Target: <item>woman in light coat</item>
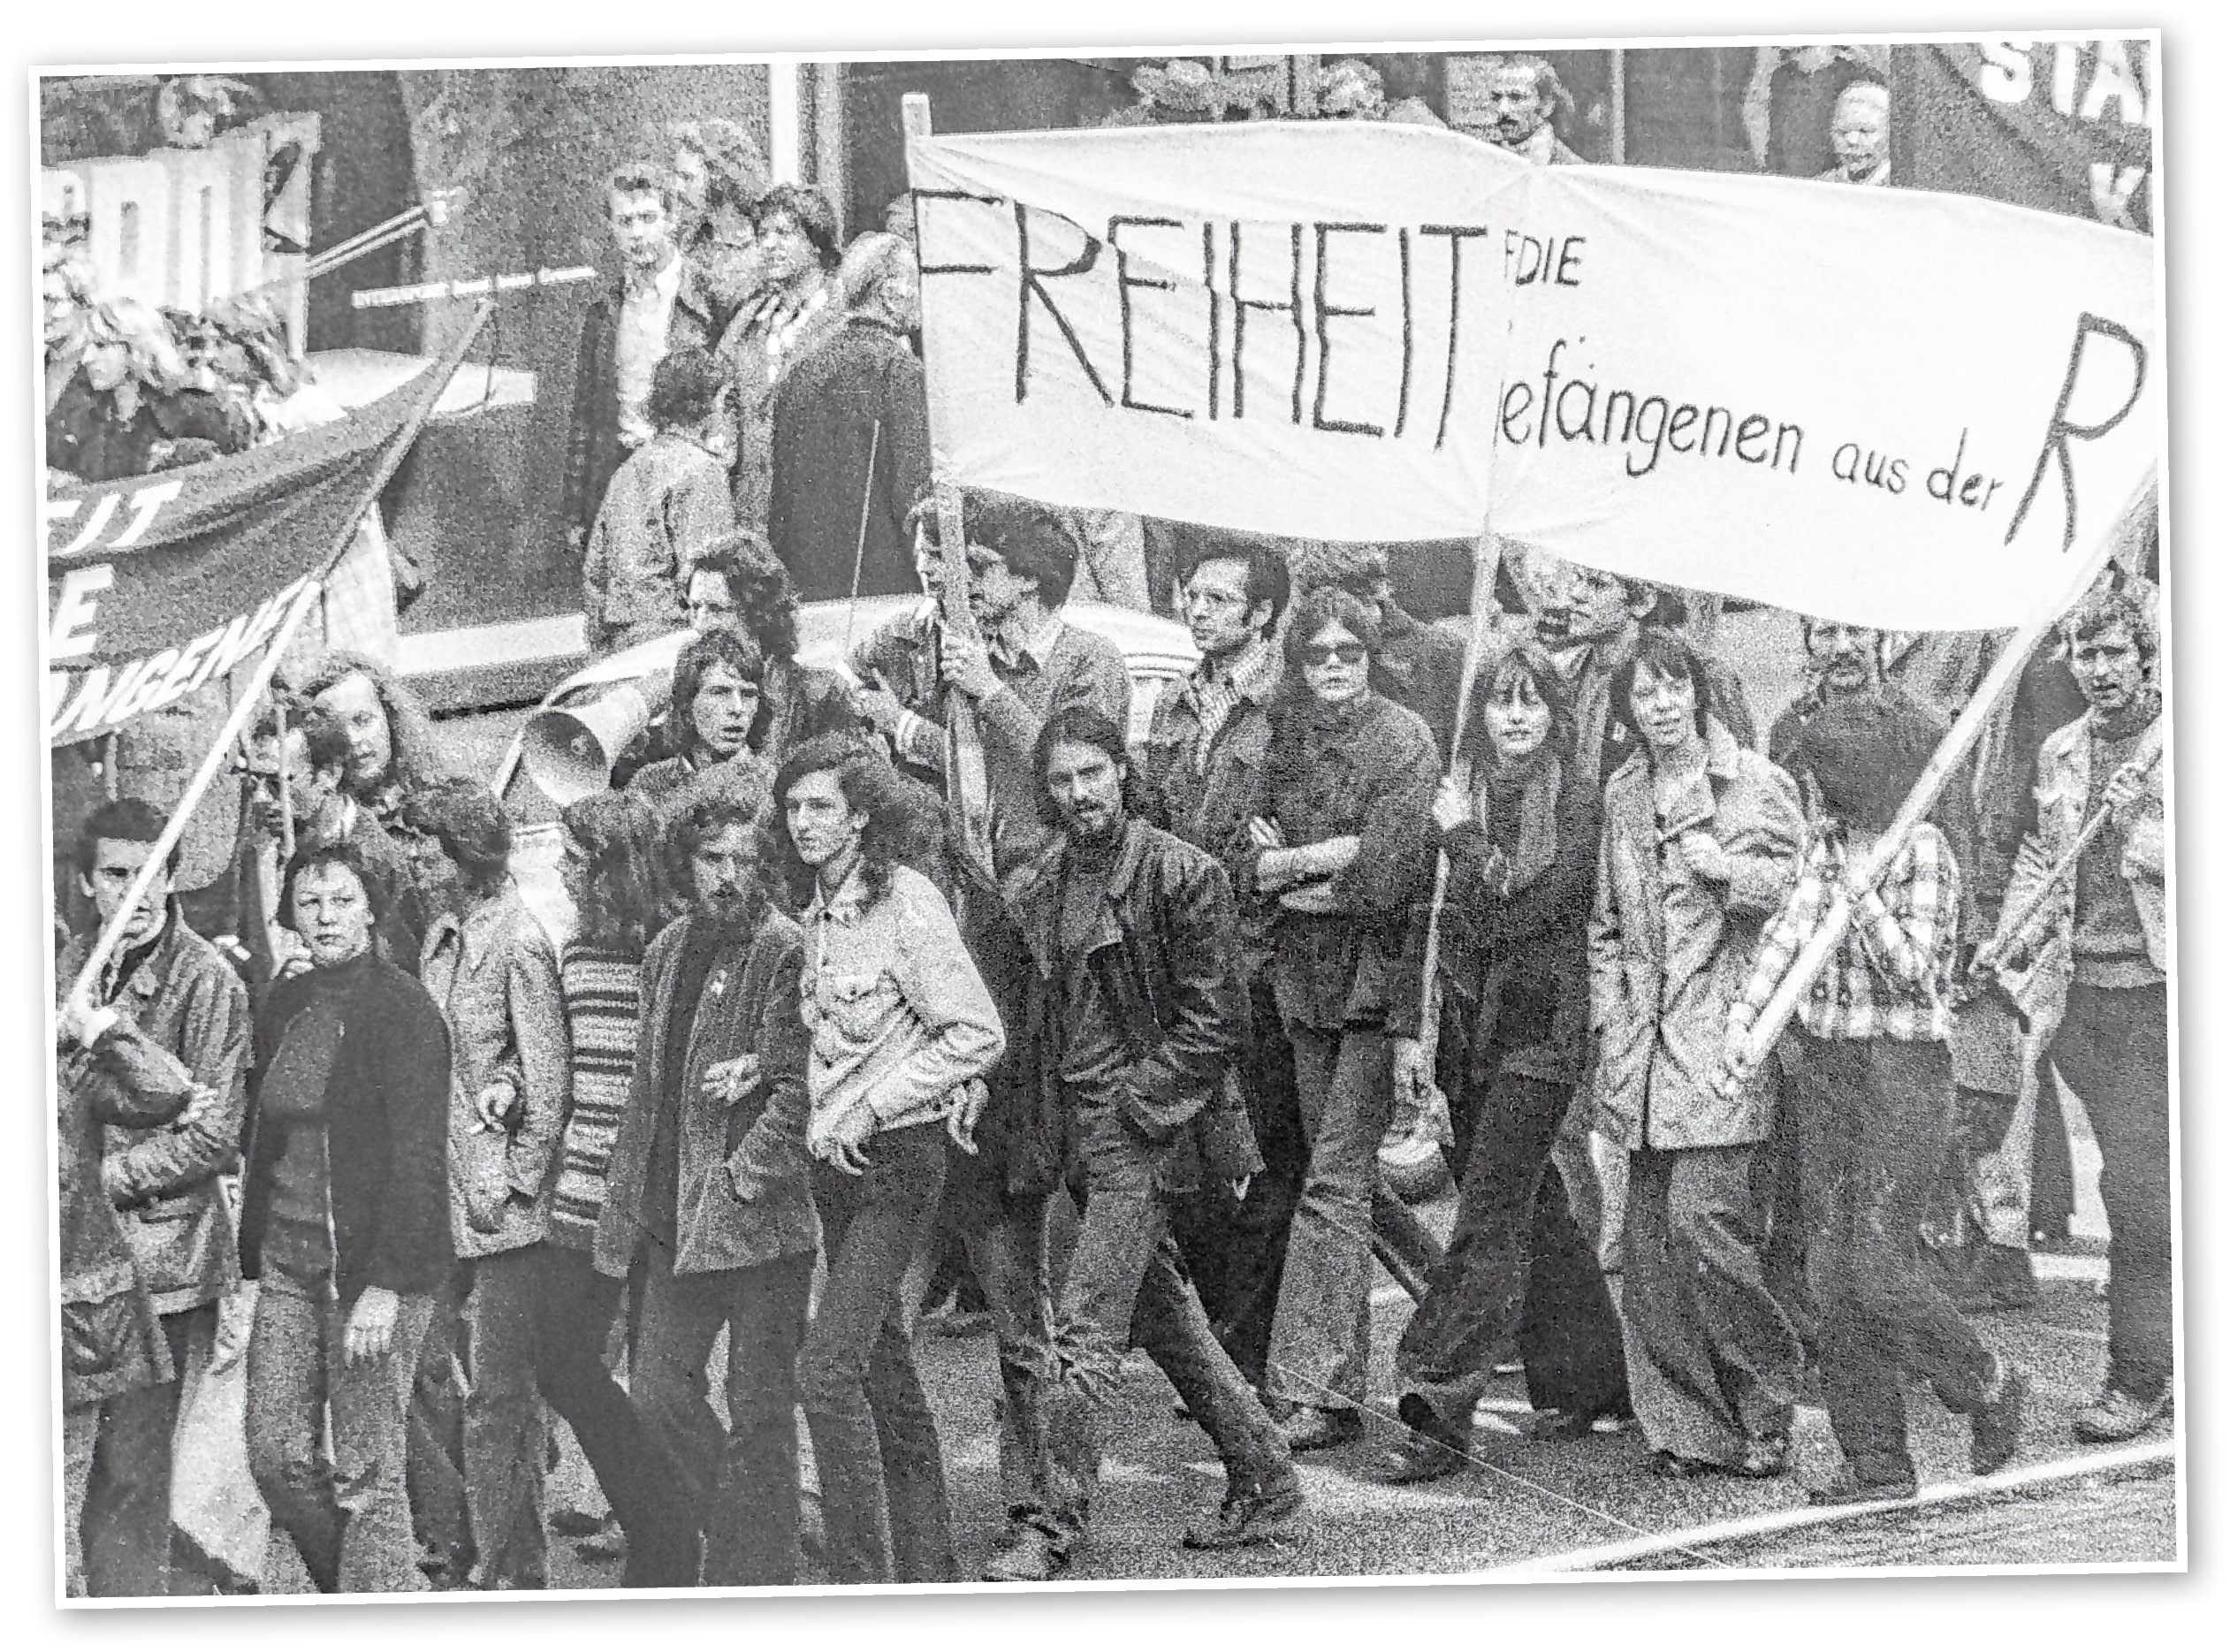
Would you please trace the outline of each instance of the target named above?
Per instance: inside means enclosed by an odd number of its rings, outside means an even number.
[[[1703,664],[1678,636],[1650,631],[1616,675],[1611,692],[1646,742],[1605,783],[1603,834],[1589,940],[1591,1020],[1598,1039],[1597,1127],[1631,1154],[1623,1311],[1630,1388],[1659,1473],[1683,1478],[1710,1470],[1760,1478],[1783,1472],[1801,1351],[1794,1330],[1763,1279],[1764,1214],[1753,1187],[1754,1161],[1773,1126],[1770,1092],[1721,1096],[1710,1085],[1732,999],[1742,988],[1764,922],[1779,906],[1805,829],[1795,782],[1764,758],[1739,746],[1716,715]]]

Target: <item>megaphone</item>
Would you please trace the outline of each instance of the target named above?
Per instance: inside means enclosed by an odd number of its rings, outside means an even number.
[[[529,778],[560,808],[609,788],[612,769],[621,753],[663,710],[670,691],[670,674],[660,672],[636,682],[616,684],[597,698],[582,704],[546,708],[531,714],[521,730],[521,758]]]

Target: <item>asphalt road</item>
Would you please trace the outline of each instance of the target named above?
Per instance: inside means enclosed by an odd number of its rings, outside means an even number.
[[[1113,1431],[1093,1536],[1066,1574],[1075,1580],[1466,1574],[1529,1564],[1653,1534],[1674,1534],[1803,1504],[1805,1485],[1827,1480],[1838,1458],[1823,1412],[1800,1410],[1794,1473],[1782,1480],[1663,1481],[1646,1473],[1646,1447],[1632,1432],[1551,1444],[1528,1435],[1521,1377],[1500,1379],[1477,1412],[1473,1466],[1427,1487],[1386,1488],[1359,1472],[1395,1437],[1390,1355],[1412,1305],[1382,1274],[1373,1300],[1373,1412],[1365,1442],[1301,1460],[1313,1511],[1308,1536],[1292,1548],[1202,1557],[1177,1545],[1184,1526],[1215,1508],[1222,1476],[1204,1433],[1173,1416],[1174,1392],[1144,1356],[1133,1355]],[[2161,1562],[2176,1557],[2175,1481],[2172,1469],[2074,1478],[2022,1491],[1876,1515],[1765,1539],[1692,1542],[1633,1564],[1674,1568]],[[1983,1316],[1978,1325],[1990,1346],[2028,1367],[2036,1380],[2031,1434],[2017,1465],[2087,1455],[2069,1430],[2070,1413],[2096,1392],[2104,1360],[2103,1255],[2040,1257],[2046,1277],[2034,1309]],[[972,1576],[1001,1526],[993,1404],[998,1387],[992,1339],[924,1336],[918,1352],[940,1422],[963,1572]],[[1718,651],[1743,675],[1762,727],[1795,692],[1800,653],[1793,620],[1776,612],[1728,615]],[[1914,1454],[1924,1485],[1963,1476],[1967,1428],[1922,1390],[1910,1397]],[[445,719],[442,726],[476,771],[491,772],[521,718],[515,711]],[[569,1542],[552,1541],[552,1587],[613,1587],[619,1563],[582,1558]],[[550,1505],[601,1509],[592,1480],[568,1440]],[[2103,1250],[2092,1148],[2079,1141],[2080,1233]],[[1444,1234],[1451,1212],[1445,1196],[1423,1213]]]

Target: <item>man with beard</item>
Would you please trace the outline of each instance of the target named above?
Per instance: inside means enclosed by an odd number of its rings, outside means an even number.
[[[1572,103],[1551,64],[1535,56],[1511,56],[1495,58],[1488,71],[1487,95],[1490,121],[1478,135],[1536,164],[1585,164],[1584,159],[1557,137],[1550,118],[1560,106],[1569,113]]]
[[[654,369],[670,348],[685,343],[710,349],[718,339],[713,307],[695,266],[683,258],[675,243],[672,181],[662,167],[634,163],[613,171],[607,180],[605,194],[609,226],[620,259],[621,273],[603,285],[587,308],[578,357],[563,483],[563,514],[570,548],[577,554],[584,546],[611,478],[627,456],[648,442],[653,433],[645,412]]]
[[[681,815],[673,841],[688,877],[692,907],[654,940],[643,960],[642,1038],[627,1107],[611,1153],[594,1252],[599,1272],[637,1280],[643,1297],[631,1390],[651,1435],[683,1469],[679,1487],[704,1537],[703,1580],[706,1585],[762,1586],[795,1583],[798,1568],[795,1364],[805,1334],[808,1296],[818,1236],[805,1155],[807,1040],[799,1009],[799,927],[772,907],[763,884],[754,820],[765,798],[706,796]],[[705,1397],[705,1364],[723,1327],[729,1334],[725,1432]]]
[[[1048,815],[1062,831],[1053,853],[1023,887],[1016,901],[1037,971],[1028,1024],[1036,1068],[1060,1099],[1072,1185],[1084,1189],[1084,1217],[1057,1309],[1047,1412],[1054,1466],[1051,1531],[1018,1522],[985,1573],[991,1580],[1041,1581],[1059,1572],[1087,1534],[1110,1398],[1133,1340],[1146,1349],[1214,1441],[1226,1473],[1226,1495],[1218,1519],[1184,1533],[1186,1548],[1220,1549],[1290,1542],[1298,1538],[1305,1504],[1283,1435],[1216,1340],[1170,1236],[1173,1203],[1207,1179],[1239,1183],[1260,1164],[1229,1068],[1241,1048],[1245,1008],[1229,879],[1208,854],[1133,818],[1124,794],[1130,771],[1122,732],[1098,712],[1069,708],[1047,719],[1035,752]]]
[[[2009,991],[2026,988],[2033,1014],[2064,984],[2065,1007],[2046,1054],[2084,1104],[2104,1158],[2099,1184],[2110,1227],[2107,1372],[2100,1397],[2075,1415],[2076,1435],[2093,1443],[2127,1440],[2165,1415],[2172,1403],[2173,1324],[2167,1025],[2167,968],[2163,726],[2158,625],[2150,590],[2099,589],[2086,597],[2063,622],[2072,670],[2089,710],[2044,741],[2037,763],[2037,828],[2022,843],[1997,932],[1975,967],[1996,971]],[[2054,871],[2073,856],[2073,874]]]
[[[195,1098],[181,1115],[151,1129],[108,1124],[98,1167],[100,1186],[118,1211],[139,1280],[151,1294],[174,1374],[165,1382],[118,1394],[103,1405],[82,1525],[87,1587],[94,1596],[140,1596],[190,1592],[187,1570],[173,1560],[170,1507],[171,1437],[190,1349],[214,1337],[218,1299],[239,1276],[232,1221],[216,1181],[238,1153],[245,1113],[250,1030],[247,990],[211,943],[193,932],[170,896],[177,851],[126,921],[119,946],[89,994],[92,1009],[120,1016],[191,1077]],[[143,801],[126,798],[103,804],[86,818],[78,835],[77,856],[81,883],[104,927],[118,917],[127,888],[152,852],[164,826],[162,815]],[[92,948],[89,935],[74,941],[57,962],[57,979],[73,981]]]

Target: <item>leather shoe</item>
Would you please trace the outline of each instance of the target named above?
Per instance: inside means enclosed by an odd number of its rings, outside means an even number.
[[[1290,1450],[1297,1451],[1330,1449],[1351,1443],[1363,1436],[1363,1427],[1359,1412],[1351,1409],[1330,1410],[1304,1405],[1296,1407],[1290,1418],[1282,1425]]]
[[[1826,1486],[1810,1489],[1807,1495],[1810,1504],[1816,1507],[1843,1506],[1889,1501],[1910,1500],[1917,1496],[1917,1481],[1909,1473],[1899,1479],[1861,1481],[1846,1468]]]
[[[2093,1403],[2075,1412],[2072,1427],[2078,1439],[2095,1443],[2116,1443],[2132,1438],[2167,1413],[2170,1403],[2167,1389],[2153,1400],[2142,1400],[2117,1388],[2109,1388]]]
[[[1214,1520],[1188,1528],[1181,1539],[1183,1548],[1199,1550],[1222,1550],[1289,1543],[1299,1541],[1306,1533],[1306,1500],[1298,1478],[1289,1473],[1274,1484],[1226,1498]]]
[[[997,1550],[984,1565],[982,1580],[993,1582],[1047,1582],[1067,1567],[1069,1557],[1052,1535],[1029,1522],[1017,1522],[1007,1530]]]

